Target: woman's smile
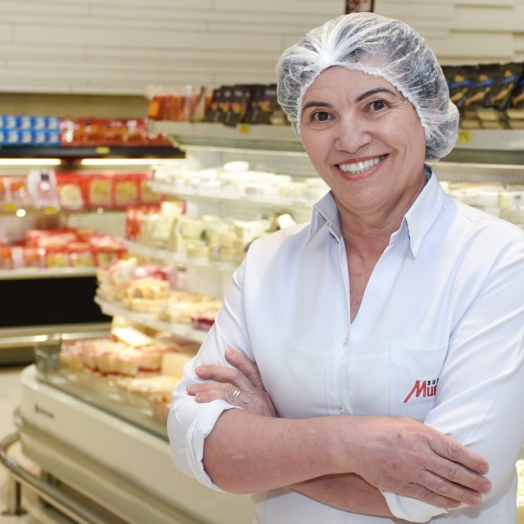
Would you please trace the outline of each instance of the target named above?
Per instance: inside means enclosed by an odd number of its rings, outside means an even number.
[[[338,164],[337,166],[343,173],[351,175],[358,175],[366,173],[374,167],[378,165],[385,159],[387,155],[382,155],[377,157],[365,160],[360,160],[350,161]]]

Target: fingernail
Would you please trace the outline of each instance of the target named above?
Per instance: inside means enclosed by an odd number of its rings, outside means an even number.
[[[205,366],[197,366],[195,370],[197,374],[201,374],[206,372],[207,367]]]
[[[187,393],[191,395],[192,394],[193,394],[195,390],[195,386],[193,385],[188,385],[186,389]]]
[[[472,505],[479,505],[482,501],[481,495],[475,494],[470,497],[470,501]]]
[[[488,493],[491,491],[492,487],[491,483],[489,482],[484,482],[481,488],[484,493]]]
[[[230,348],[226,350],[226,356],[230,357],[234,355],[234,351]]]

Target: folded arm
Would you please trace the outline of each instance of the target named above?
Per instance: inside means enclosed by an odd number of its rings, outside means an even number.
[[[480,497],[472,491],[449,484],[451,490],[444,497],[435,493],[446,488],[441,475],[453,476],[457,472],[456,482],[477,482],[480,490],[482,478],[455,466],[453,471],[448,469],[449,463],[443,456],[452,455],[459,461],[464,451],[472,469],[479,470],[481,460],[449,439],[413,420],[396,417],[321,417],[312,419],[290,420],[275,418],[271,401],[265,392],[256,365],[239,352],[228,350],[225,356],[233,368],[213,365],[201,366],[195,370],[200,378],[215,381],[188,386],[188,392],[196,397],[199,403],[220,399],[245,409],[223,414],[206,440],[204,455],[204,465],[214,482],[227,491],[249,493],[285,486],[323,503],[343,510],[379,516],[392,516],[377,486],[399,489],[410,495],[446,507],[457,507],[459,500],[470,503],[480,503]],[[238,387],[241,393],[237,396],[233,394]],[[433,469],[434,473],[428,473],[425,468]],[[364,480],[364,474],[374,485]]]

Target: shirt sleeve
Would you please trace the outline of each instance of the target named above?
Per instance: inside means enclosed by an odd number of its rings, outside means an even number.
[[[180,470],[215,490],[221,491],[212,481],[205,471],[203,465],[204,438],[212,431],[219,416],[226,410],[239,408],[219,399],[208,403],[197,403],[194,397],[186,393],[187,385],[205,382],[198,378],[195,372],[196,367],[203,364],[213,364],[231,367],[225,359],[225,350],[231,347],[244,352],[249,358],[253,359],[246,330],[243,310],[242,287],[244,272],[243,263],[234,274],[232,283],[226,295],[223,306],[217,315],[215,322],[198,353],[185,367],[183,378],[174,391],[172,404],[167,423],[167,429],[173,460]]]
[[[519,412],[524,393],[524,248],[521,240],[508,246],[498,255],[488,273],[479,292],[470,300],[464,313],[457,323],[449,339],[448,353],[439,380],[435,406],[428,414],[424,423],[455,439],[482,456],[490,463],[487,476],[492,482],[492,491],[483,497],[483,503],[511,488],[515,473],[515,465],[524,441],[524,418]],[[415,522],[425,522],[437,515],[448,511],[411,498],[383,492],[389,508],[396,517]]]

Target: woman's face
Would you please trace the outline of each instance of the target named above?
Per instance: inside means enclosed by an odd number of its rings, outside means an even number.
[[[310,158],[319,175],[331,188],[340,210],[361,215],[369,214],[386,217],[397,211],[405,213],[424,186],[425,133],[413,105],[394,87],[385,79],[342,67],[332,67],[321,73],[307,90],[302,102],[301,139]]]

